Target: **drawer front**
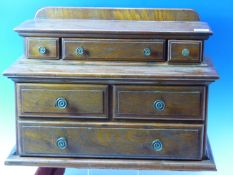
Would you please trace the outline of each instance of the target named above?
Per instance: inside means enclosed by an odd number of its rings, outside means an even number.
[[[63,52],[63,59],[80,60],[110,60],[125,61],[129,60],[144,61],[164,61],[164,40],[141,40],[119,39],[75,39],[68,39],[64,38],[62,42]]]
[[[177,40],[171,40],[169,41],[168,42],[168,61],[172,63],[174,62],[175,63],[198,63],[202,62],[203,53],[202,52],[202,41],[195,41]]]
[[[205,101],[206,93],[205,87],[197,86],[190,87],[188,86],[125,86],[114,86],[114,94],[113,105],[114,103],[113,117],[117,119],[150,119],[173,120],[204,120],[205,112]]]
[[[107,86],[101,85],[89,85],[67,84],[17,84],[17,96],[18,112],[18,116],[23,117],[46,117],[85,118],[108,118],[108,90]]]
[[[26,47],[25,54],[27,58],[40,59],[59,59],[59,39],[57,38],[32,38],[28,37],[30,38],[25,38],[25,43]]]
[[[37,125],[33,126],[28,124],[20,126],[21,141],[20,142],[20,155],[31,156],[80,157],[97,157],[120,158],[141,158],[164,159],[191,159],[198,160],[202,158],[203,136],[203,125],[173,125],[169,124],[157,125],[128,126],[119,124],[115,126],[107,123],[102,123],[94,126],[90,124],[85,126],[86,125],[79,126],[72,123],[72,125],[48,125],[50,126],[42,125]]]

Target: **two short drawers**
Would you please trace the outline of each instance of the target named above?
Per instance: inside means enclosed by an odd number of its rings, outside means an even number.
[[[204,121],[206,101],[205,103],[206,90],[204,86],[160,86],[126,85],[68,84],[48,84],[26,83],[19,83],[16,85],[17,93],[17,112],[20,138],[18,145],[19,154],[23,156],[38,156],[79,157],[137,158],[160,159],[180,159],[201,160],[203,155],[204,125],[200,124],[175,124],[174,120],[187,121]],[[164,123],[163,120],[170,121]]]
[[[97,61],[95,60],[112,61],[114,60],[119,61],[155,61],[162,62],[167,61],[171,63],[198,63],[202,62],[203,58],[203,51],[202,41],[196,40],[170,40],[148,39],[93,39],[71,38],[36,38],[30,37],[25,39],[25,46],[26,44],[25,54],[27,58],[38,59],[53,59],[74,60],[82,60]]]
[[[204,120],[205,114],[205,102],[206,90],[204,86],[151,86],[129,85],[115,85],[111,86],[105,85],[94,85],[72,84],[28,84],[17,84],[18,103],[18,117],[43,117],[72,118],[89,119],[87,118],[104,119],[111,119],[148,120]]]

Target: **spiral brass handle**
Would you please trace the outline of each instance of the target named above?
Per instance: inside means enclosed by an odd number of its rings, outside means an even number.
[[[38,51],[41,55],[45,55],[48,51],[46,48],[47,47],[39,47]]]
[[[152,142],[152,146],[153,150],[158,151],[162,151],[163,147],[163,146],[162,142],[158,139],[156,139]]]
[[[77,48],[76,49],[76,54],[82,56],[85,54],[85,49],[83,47],[79,47]]]
[[[55,106],[56,107],[59,109],[63,109],[67,108],[68,104],[68,102],[65,98],[61,97],[60,97],[56,99]]]
[[[156,100],[155,102],[154,100],[153,106],[155,110],[159,111],[163,111],[165,109],[165,105],[166,106],[164,101],[162,100]]]
[[[67,148],[68,147],[68,143],[66,138],[64,137],[58,137],[56,141],[56,145],[59,149],[63,150]]]

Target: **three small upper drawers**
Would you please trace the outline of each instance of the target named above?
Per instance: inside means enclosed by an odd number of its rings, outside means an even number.
[[[205,109],[206,101],[205,103],[206,90],[204,86],[143,86],[121,85],[114,85],[112,91],[108,85],[94,85],[72,84],[33,84],[17,84],[17,94],[18,116],[23,117],[54,117],[77,118],[108,118],[111,116],[108,111],[113,111],[112,114],[113,119],[122,119],[163,120],[204,120],[205,116]],[[110,99],[113,102],[109,102]]]
[[[61,42],[59,38],[37,38],[29,37],[25,39],[26,41],[26,45],[25,54],[27,58],[48,59],[59,59],[61,58],[65,60],[85,60],[94,61],[99,60],[108,61],[112,60],[123,61],[167,61],[171,63],[199,63],[203,60],[202,45],[202,41],[192,40],[171,40],[147,39],[93,39],[71,38],[61,38]]]

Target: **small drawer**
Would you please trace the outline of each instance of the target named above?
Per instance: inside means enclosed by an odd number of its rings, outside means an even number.
[[[168,43],[168,61],[171,63],[198,63],[202,62],[203,58],[203,52],[202,41],[198,41],[176,40],[169,40]]]
[[[134,40],[126,39],[83,39],[67,38],[63,38],[62,43],[63,55],[63,59],[80,60],[102,60],[106,61],[107,60],[128,61],[132,60],[139,61],[164,61],[165,57],[164,56],[164,46],[165,40],[138,40],[132,39]]]
[[[38,59],[59,59],[59,39],[57,38],[34,38],[28,37],[30,38],[25,38],[25,46],[26,44],[25,54],[27,58]]]
[[[75,118],[108,118],[108,87],[104,85],[91,85],[69,84],[30,84],[17,84],[17,99],[18,117],[52,117]]]
[[[133,158],[156,159],[176,159],[183,160],[181,159],[199,160],[203,157],[203,125],[192,125],[188,124],[184,125],[168,124],[148,124],[140,125],[127,123],[123,124],[109,123],[86,124],[78,123],[66,124],[59,122],[56,124],[50,124],[51,125],[41,124],[30,125],[30,123],[20,124],[20,135],[19,154],[22,156],[36,156],[69,157],[89,157],[96,158],[100,157],[105,158]]]
[[[153,119],[166,120],[204,120],[205,116],[205,105],[206,91],[205,87],[197,86],[190,87],[188,86],[125,86],[121,85],[119,86],[114,86],[114,94],[113,103],[114,107],[113,112],[113,118],[120,119],[136,119],[149,120]]]

